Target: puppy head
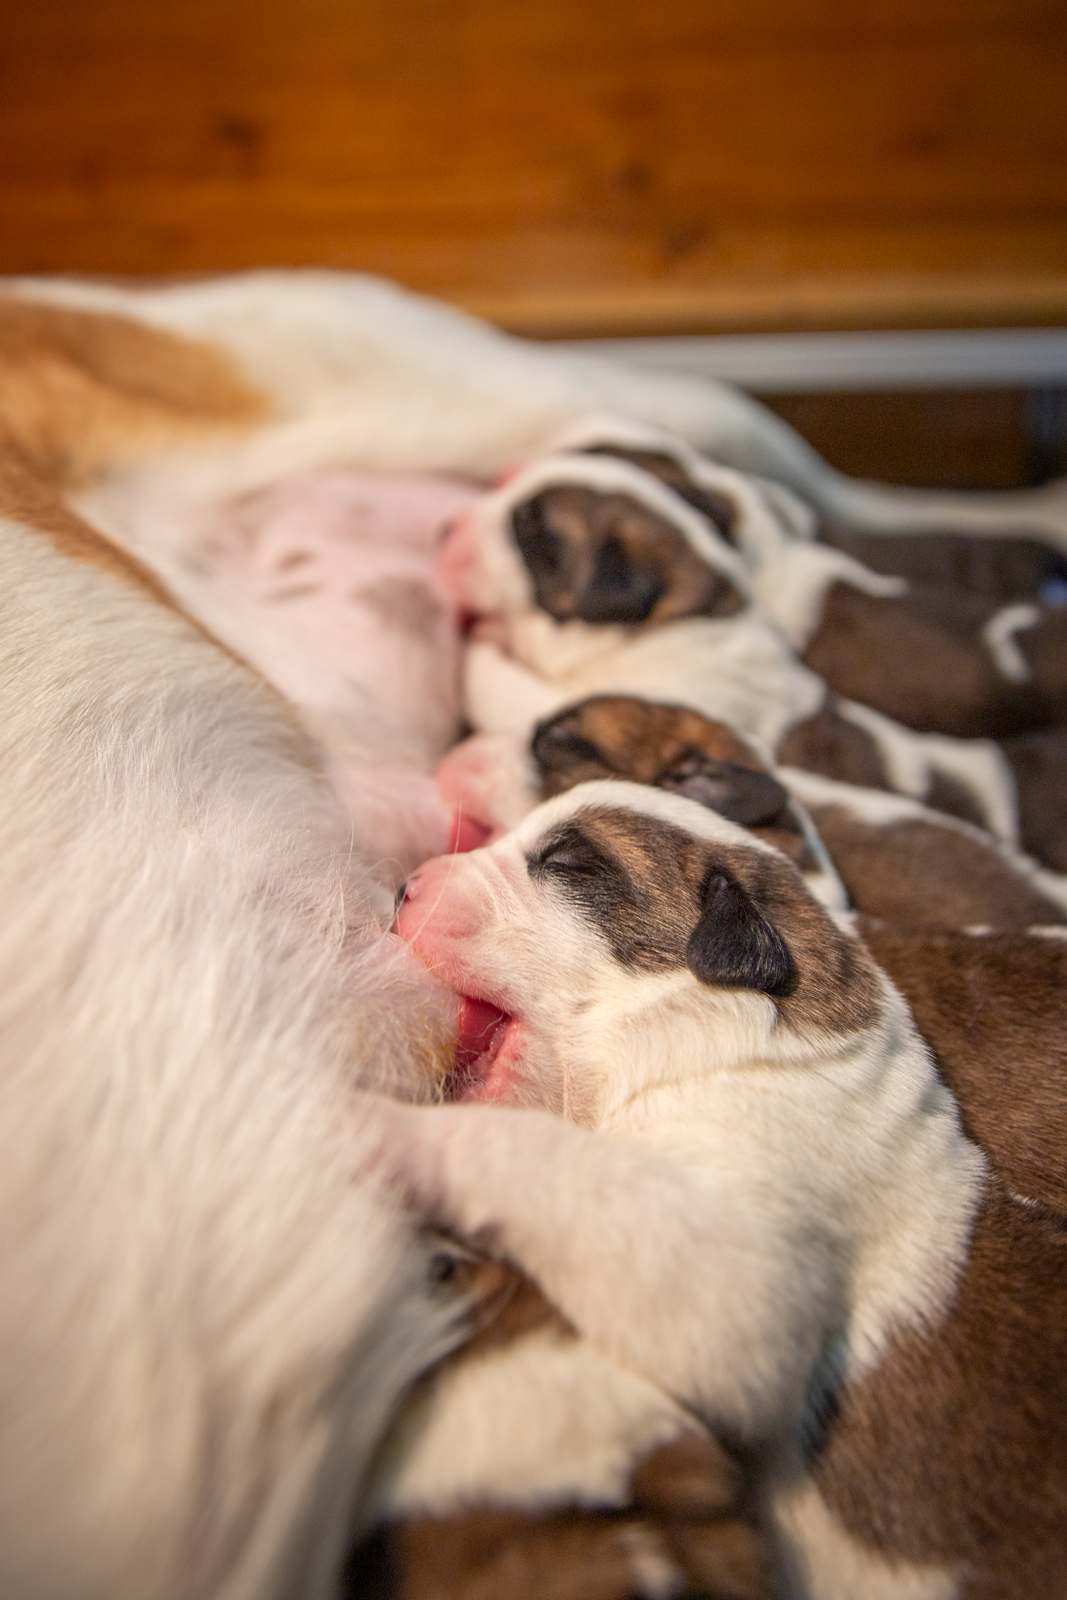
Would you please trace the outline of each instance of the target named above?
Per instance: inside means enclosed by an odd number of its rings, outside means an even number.
[[[559,622],[631,624],[660,623],[687,616],[731,617],[747,606],[750,590],[745,567],[711,520],[653,475],[625,460],[594,455],[566,454],[543,459],[485,498],[452,525],[439,557],[439,573],[459,606],[474,615],[508,616],[534,605]]]
[[[733,822],[750,829],[790,857],[803,872],[825,872],[825,864],[813,852],[804,821],[782,784],[773,776],[756,751],[725,725],[690,709],[626,696],[605,695],[588,698],[537,725],[531,747],[545,799],[591,780],[612,777],[648,784],[693,800]]]
[[[488,848],[425,866],[410,883],[396,926],[422,958],[462,999],[457,1064],[460,1096],[541,1105],[591,1124],[654,1083],[734,1069],[747,1061],[802,1057],[809,1039],[871,1026],[878,1014],[880,990],[866,953],[811,899],[794,867],[777,852],[714,813],[677,795],[615,781],[586,784],[536,809],[520,826]]]

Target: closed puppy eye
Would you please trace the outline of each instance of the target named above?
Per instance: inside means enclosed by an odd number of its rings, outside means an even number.
[[[583,834],[568,831],[544,843],[540,850],[528,858],[529,873],[535,877],[549,874],[590,876],[603,871],[608,864],[607,859]]]

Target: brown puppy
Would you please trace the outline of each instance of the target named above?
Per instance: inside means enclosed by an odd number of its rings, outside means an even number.
[[[683,707],[662,705],[625,696],[597,696],[562,712],[538,726],[531,744],[543,800],[594,778],[617,777],[682,793],[750,829],[810,871],[814,863],[796,800],[803,801],[854,907],[871,915],[910,924],[981,925],[1018,929],[1067,921],[1063,903],[1051,895],[1026,861],[982,833],[901,798],[867,793],[798,773],[772,775],[754,750],[727,728]]]

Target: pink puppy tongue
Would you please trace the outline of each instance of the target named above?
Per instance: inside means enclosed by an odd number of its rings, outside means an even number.
[[[461,1084],[480,1080],[488,1076],[510,1019],[501,1009],[487,1002],[465,997],[461,1001],[458,1018],[456,1053],[456,1076]]]

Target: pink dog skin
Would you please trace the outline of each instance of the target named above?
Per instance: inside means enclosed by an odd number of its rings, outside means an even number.
[[[432,769],[459,733],[461,642],[457,609],[434,567],[443,530],[466,510],[480,492],[477,486],[449,479],[390,478],[335,467],[299,473],[223,503],[205,529],[196,555],[203,573],[237,623],[236,647],[295,703],[322,741],[334,785],[348,802],[362,837],[375,840],[385,862],[396,862],[394,881],[400,881],[419,861],[447,850],[474,848],[485,836],[435,786]]]
[[[476,976],[467,969],[462,948],[483,928],[485,912],[476,891],[478,873],[457,872],[454,858],[444,857],[427,862],[409,882],[394,927],[432,972],[459,996],[455,1074],[449,1092],[453,1100],[496,1100],[509,1098],[518,1078],[517,1069],[523,1048],[522,1021],[506,1009],[504,996],[492,997],[480,992]]]

